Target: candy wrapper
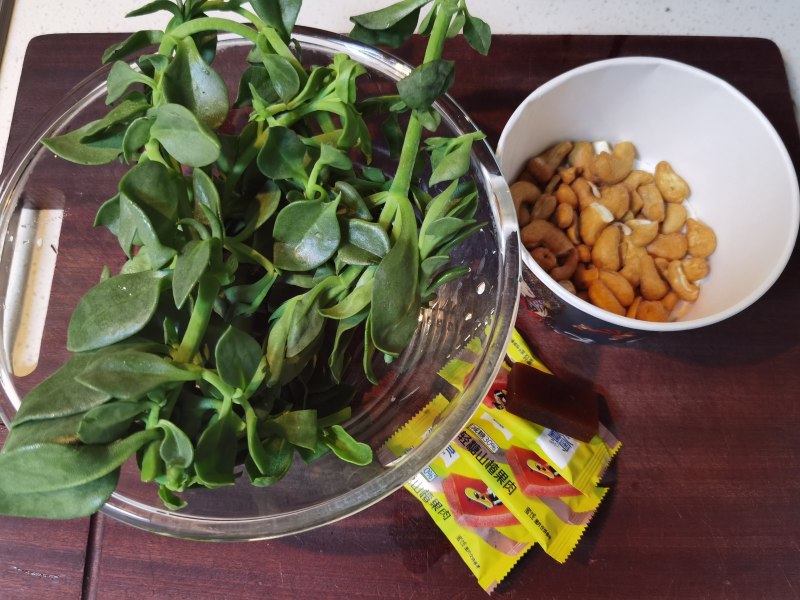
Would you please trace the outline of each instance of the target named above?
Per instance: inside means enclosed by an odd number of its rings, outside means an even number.
[[[548,368],[534,356],[524,339],[515,330],[507,354],[507,359],[483,403],[462,432],[429,466],[404,486],[421,501],[430,516],[447,537],[486,591],[491,592],[525,553],[538,543],[554,559],[564,562],[575,547],[608,491],[597,483],[621,444],[602,424],[590,440],[582,441],[535,424],[506,410],[508,376],[514,363],[519,362],[549,374]],[[401,457],[424,440],[449,407],[449,400],[441,393],[387,441],[378,454],[385,465]],[[468,361],[453,360],[438,374],[460,393],[475,366]],[[473,340],[477,355],[480,344]]]
[[[520,438],[492,417],[489,409],[482,405],[452,445],[474,474],[532,534],[536,542],[552,557],[563,563],[575,547],[605,494],[606,490],[602,488],[593,488],[584,494],[562,482],[557,489],[565,491],[567,497],[574,496],[580,497],[580,503],[574,501],[575,510],[552,489],[548,489],[547,482],[557,478],[557,474],[529,455],[530,450],[524,446]],[[537,495],[544,489],[549,494],[547,502]]]
[[[469,466],[451,446],[446,449],[431,465],[405,484],[405,488],[419,499],[435,523],[450,541],[485,591],[491,593],[517,562],[534,544],[533,536],[481,481],[474,476]]]

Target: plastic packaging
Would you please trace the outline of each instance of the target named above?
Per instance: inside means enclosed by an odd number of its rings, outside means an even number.
[[[419,499],[432,519],[449,540],[477,579],[480,586],[490,594],[518,561],[534,544],[534,537],[528,529],[522,525],[509,509],[498,500],[496,495],[475,477],[466,461],[450,446],[427,468],[405,484],[405,488]]]

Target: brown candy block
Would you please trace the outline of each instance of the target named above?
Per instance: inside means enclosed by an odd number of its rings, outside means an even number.
[[[599,405],[598,395],[588,387],[571,385],[560,379],[520,362],[516,362],[512,367],[508,380],[506,407],[508,412],[540,425],[585,442],[589,441],[598,433]]]

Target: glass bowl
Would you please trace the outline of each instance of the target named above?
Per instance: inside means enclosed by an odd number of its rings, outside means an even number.
[[[371,445],[376,458],[370,466],[357,467],[329,455],[307,466],[298,459],[284,480],[268,488],[253,487],[244,476],[232,488],[190,490],[183,495],[189,505],[177,513],[163,508],[155,485],[141,483],[135,464],[124,464],[118,488],[101,512],[125,523],[161,534],[204,540],[254,540],[292,534],[333,522],[368,506],[395,491],[428,463],[455,437],[482,400],[502,362],[518,306],[519,250],[512,199],[490,147],[484,142],[474,144],[470,172],[480,193],[478,218],[489,224],[453,253],[459,262],[472,267],[469,274],[442,287],[435,302],[421,313],[419,327],[407,351],[379,374],[381,385],[361,388],[346,427],[354,437]],[[8,162],[0,187],[0,291],[2,298],[0,361],[3,394],[0,405],[3,420],[9,425],[24,394],[66,361],[66,328],[77,301],[97,280],[106,264],[115,272],[125,259],[115,239],[104,229],[91,226],[98,206],[114,194],[125,165],[82,167],[54,157],[38,140],[69,131],[104,114],[106,67],[81,82],[60,105],[53,108],[27,143]],[[306,27],[294,30],[306,63],[327,64],[335,53],[345,53],[366,67],[363,94],[395,94],[395,82],[408,74],[410,68],[395,57],[340,36]],[[439,393],[451,401],[424,441],[399,459],[387,454],[383,443]],[[250,46],[245,41],[221,37],[214,66],[232,86]],[[441,132],[458,135],[475,131],[477,126],[451,98],[444,97],[435,106],[442,116]],[[460,394],[436,374],[450,359],[461,359],[475,364]]]

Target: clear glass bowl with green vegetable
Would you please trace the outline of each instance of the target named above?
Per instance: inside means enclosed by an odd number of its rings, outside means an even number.
[[[208,140],[172,103],[147,114],[147,122],[124,132],[135,140],[122,146],[134,157],[155,152],[133,168],[116,160],[101,168],[68,163],[40,144],[43,137],[58,152],[75,152],[70,130],[92,139],[87,162],[115,145],[113,124],[101,133],[80,128],[107,115],[106,97],[125,92],[108,87],[144,83],[133,70],[105,81],[119,64],[102,69],[79,86],[45,118],[45,125],[10,162],[0,186],[2,241],[0,252],[2,307],[2,417],[9,425],[28,391],[47,405],[23,409],[3,451],[15,460],[40,441],[73,449],[69,436],[78,430],[88,452],[80,468],[126,456],[120,470],[82,483],[84,494],[62,491],[57,480],[37,472],[19,485],[33,490],[29,510],[57,518],[72,515],[55,511],[61,501],[74,503],[118,476],[102,512],[126,523],[162,534],[209,540],[263,539],[298,532],[338,520],[387,496],[427,465],[455,436],[482,399],[502,361],[518,303],[518,242],[510,196],[492,152],[470,119],[448,95],[438,98],[426,118],[441,119],[440,127],[426,137],[430,153],[445,155],[442,139],[470,139],[468,169],[457,186],[444,186],[428,170],[415,174],[416,216],[421,221],[436,199],[469,198],[419,240],[419,253],[431,253],[430,278],[413,271],[419,306],[403,323],[395,304],[408,293],[394,278],[379,279],[377,264],[404,235],[396,221],[386,240],[375,230],[381,213],[389,222],[405,209],[383,214],[380,191],[389,187],[384,174],[397,171],[392,138],[402,137],[406,116],[382,112],[411,67],[375,48],[317,30],[297,28],[292,33],[305,65],[356,65],[364,70],[350,89],[331,93],[357,94],[364,118],[357,135],[371,140],[367,152],[345,153],[328,148],[323,140],[349,135],[346,117],[317,119],[318,133],[281,126],[262,102],[257,73],[244,90],[238,82],[254,46],[249,40],[225,38],[217,44],[213,66],[242,107],[219,117],[221,147],[214,168],[203,169]],[[260,170],[299,184],[293,193],[258,182],[250,202],[233,221],[215,218],[228,189],[208,184],[220,171],[232,187],[253,174],[235,171],[236,151],[226,166],[226,144],[243,143],[249,116],[260,109],[272,132],[258,158]],[[195,208],[178,220],[178,233],[158,233],[165,168],[158,162],[171,154],[196,168],[183,170]],[[440,393],[450,402],[415,448],[398,458],[386,450],[385,442]],[[305,237],[332,224],[353,242],[334,256]],[[359,189],[340,184],[332,202],[314,205],[327,177],[335,170],[357,172]],[[379,282],[386,287],[382,308],[368,313],[383,326],[368,322],[359,288]],[[464,385],[456,390],[436,373],[454,358],[464,362]],[[287,384],[283,378],[315,343],[326,348],[324,367],[307,358]],[[274,219],[267,241],[254,240],[254,231]],[[410,341],[393,356],[392,342],[409,331]],[[447,238],[448,228],[464,215],[458,239]],[[333,384],[318,384],[319,370],[336,373]],[[77,408],[49,402],[58,396],[76,399]],[[164,294],[174,301],[174,310],[160,313]],[[168,152],[134,141],[156,139]],[[273,247],[272,265],[256,248]],[[272,333],[284,323],[287,333],[275,343]],[[300,136],[321,141],[312,152]],[[319,315],[336,320],[338,325],[318,325]],[[193,339],[193,327],[204,317],[203,332]],[[135,432],[115,443],[109,443],[127,429]],[[192,47],[182,56],[191,71]],[[402,257],[388,271],[404,269]],[[61,455],[46,455],[54,466]],[[149,211],[137,211],[150,198]],[[196,464],[186,469],[187,453]]]

